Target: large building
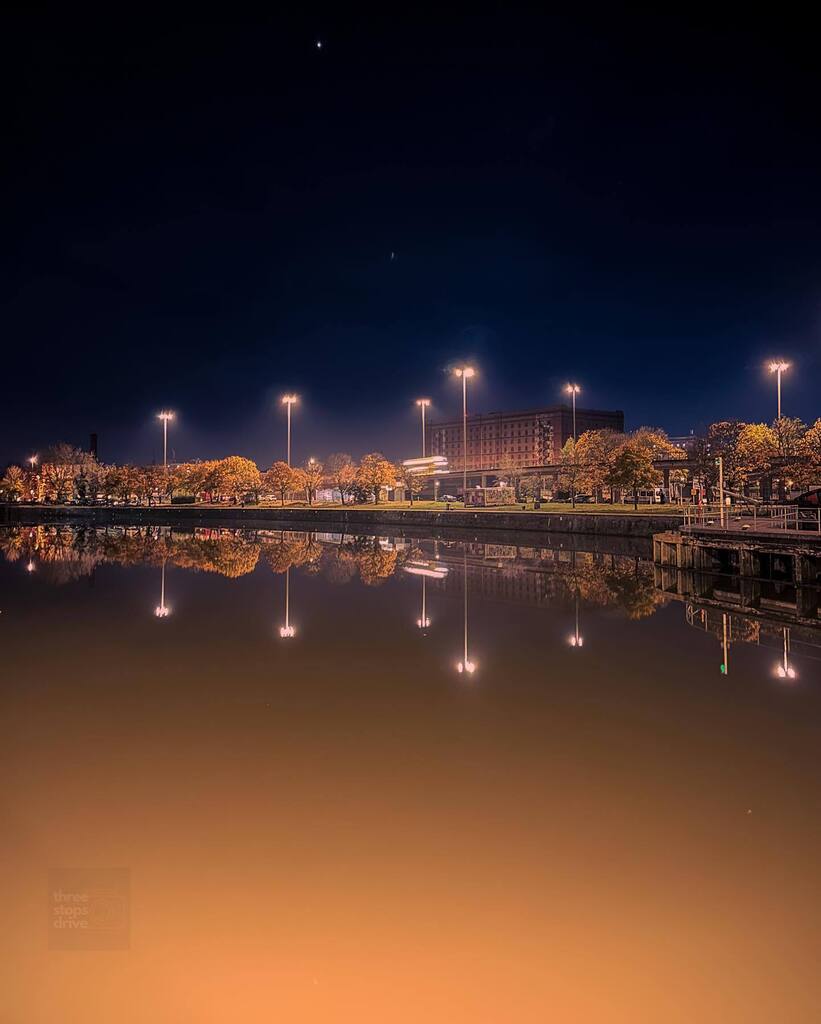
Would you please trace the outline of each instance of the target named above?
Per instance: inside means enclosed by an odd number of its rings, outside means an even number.
[[[557,463],[563,446],[573,435],[573,414],[570,406],[559,406],[524,412],[500,412],[467,416],[467,470],[471,472],[544,466]],[[452,471],[463,469],[463,421],[458,419],[430,424],[429,432],[430,454],[445,456]],[[588,430],[608,429],[620,432],[624,431],[624,413],[620,411],[603,411],[577,408],[576,415],[577,436]]]

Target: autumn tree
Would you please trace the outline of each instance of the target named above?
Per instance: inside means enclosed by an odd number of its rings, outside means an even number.
[[[653,466],[653,456],[651,447],[641,441],[636,441],[632,436],[623,440],[614,455],[612,474],[613,484],[618,487],[632,489],[634,508],[638,508],[638,490],[655,486],[661,481],[661,473]]]
[[[315,459],[311,458],[306,462],[301,471],[304,475],[304,485],[307,495],[309,505],[313,504],[317,489],[321,486],[325,476],[323,464]]]
[[[345,496],[352,493],[352,488],[356,478],[356,467],[350,455],[346,453],[333,453],[326,458],[325,467],[326,477],[332,488],[338,489],[340,493],[340,498],[343,505],[345,504]]]
[[[188,464],[185,482],[186,489],[197,498],[207,496],[212,499],[217,489],[217,462],[212,460],[198,461]]]
[[[718,478],[717,461],[721,457],[725,485],[732,490],[738,489],[743,485],[745,477],[741,464],[739,448],[739,440],[747,425],[737,420],[715,422],[708,428],[705,446],[697,446],[695,454],[698,464],[698,473],[708,485],[715,486]]]
[[[294,489],[293,480],[293,471],[285,461],[277,461],[265,473],[263,479],[263,488],[280,496],[282,506],[284,507],[286,494]]]
[[[580,485],[601,499],[604,487],[610,487],[612,497],[612,473],[615,454],[624,436],[610,430],[592,430],[580,434],[576,447],[579,481]]]
[[[422,492],[428,474],[424,473],[402,464],[397,464],[394,468],[395,479],[405,488],[409,498],[409,503],[412,507],[414,497]]]
[[[5,500],[14,501],[21,500],[26,490],[26,478],[22,469],[18,466],[12,465],[7,470],[4,476],[0,482],[0,492]]]
[[[380,488],[392,486],[396,481],[396,468],[380,453],[374,452],[363,456],[356,474],[356,483],[368,492],[373,494],[375,503],[379,501]]]
[[[541,490],[542,481],[540,476],[533,474],[522,477],[520,481],[519,487],[521,495],[526,499],[534,499],[540,494]]]
[[[801,450],[802,458],[806,467],[806,473],[808,478],[806,486],[821,482],[821,417],[808,429],[802,439]]]
[[[63,504],[72,496],[74,479],[80,470],[94,460],[90,454],[64,442],[60,442],[47,449],[42,462],[42,477],[46,493],[50,500]]]
[[[738,471],[741,481],[745,483],[751,478],[771,477],[778,451],[776,438],[773,429],[764,423],[745,424],[739,433],[736,447]]]
[[[291,486],[293,491],[296,492],[305,492],[307,498],[308,482],[308,478],[304,469],[300,468],[292,468]]]
[[[236,504],[249,493],[257,497],[261,486],[261,478],[258,468],[254,462],[246,458],[238,456],[231,456],[218,461],[214,468],[214,488],[219,494],[230,496]]]
[[[785,486],[788,481],[801,487],[809,483],[811,476],[808,463],[804,455],[804,438],[807,432],[807,426],[798,418],[783,417],[775,419],[771,427],[776,448],[776,468],[780,481],[781,496],[785,497]]]
[[[570,437],[561,450],[559,460],[561,468],[559,477],[560,487],[570,490],[572,499],[575,505],[575,495],[577,491],[577,484],[579,469],[576,451],[577,443]]]

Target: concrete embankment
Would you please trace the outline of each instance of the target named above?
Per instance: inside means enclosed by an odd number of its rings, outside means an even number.
[[[381,507],[371,509],[247,507],[202,505],[142,507],[132,506],[96,507],[29,505],[5,505],[1,522],[53,522],[62,520],[106,524],[177,523],[201,526],[227,524],[250,527],[277,524],[313,525],[314,530],[342,525],[350,532],[358,527],[425,528],[439,530],[498,530],[510,533],[550,534],[575,534],[650,539],[656,533],[675,528],[681,523],[677,516],[668,514],[631,514],[479,511],[457,510],[443,511],[404,509]]]

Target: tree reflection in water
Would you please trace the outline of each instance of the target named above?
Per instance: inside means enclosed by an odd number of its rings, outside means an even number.
[[[583,606],[620,609],[633,620],[650,616],[667,598],[654,587],[652,565],[637,558],[618,555],[597,555],[509,545],[431,541],[266,529],[198,528],[187,530],[166,526],[98,527],[61,526],[13,527],[0,531],[0,550],[8,561],[36,565],[50,583],[64,583],[91,575],[99,565],[167,565],[191,571],[214,573],[233,579],[254,572],[261,560],[277,575],[293,568],[323,576],[328,583],[342,587],[357,579],[367,586],[379,586],[411,562],[429,557],[424,545],[429,545],[444,567],[450,560],[464,564],[472,592],[484,599],[573,607],[578,599]],[[458,584],[462,572],[431,580],[432,586],[446,592]]]

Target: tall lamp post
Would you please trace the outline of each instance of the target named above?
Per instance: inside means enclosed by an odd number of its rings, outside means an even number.
[[[286,405],[287,413],[287,465],[291,467],[291,411],[292,405],[298,401],[298,396],[294,394],[283,395],[281,400],[282,404]]]
[[[790,368],[790,364],[782,360],[772,361],[769,365],[769,372],[777,374],[777,417],[780,421],[782,415],[781,410],[781,379],[782,373]]]
[[[454,374],[462,380],[463,402],[463,502],[467,505],[467,472],[466,468],[467,452],[467,415],[466,388],[467,380],[475,375],[475,370],[471,367],[466,366],[453,369]]]
[[[165,470],[167,470],[167,440],[168,422],[176,417],[173,411],[166,411],[159,412],[158,417],[163,423],[163,465]]]
[[[421,398],[416,401],[417,406],[420,408],[421,412],[422,449],[422,457],[426,458],[426,431],[425,427],[426,409],[431,404],[431,400],[426,398]]]
[[[573,455],[574,461],[574,471],[571,489],[571,499],[572,507],[575,507],[576,490],[575,489],[576,448],[577,438],[576,408],[576,396],[581,390],[580,385],[573,383],[568,383],[565,387],[565,392],[571,395],[572,401],[572,419],[573,429],[574,451]]]

